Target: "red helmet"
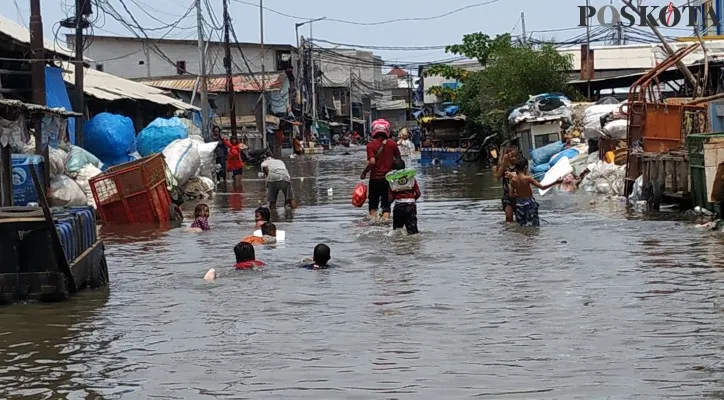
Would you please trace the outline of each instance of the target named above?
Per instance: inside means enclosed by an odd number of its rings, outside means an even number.
[[[373,121],[371,125],[371,132],[373,137],[380,133],[384,134],[386,138],[390,137],[391,128],[390,124],[387,120],[383,119],[378,119]]]

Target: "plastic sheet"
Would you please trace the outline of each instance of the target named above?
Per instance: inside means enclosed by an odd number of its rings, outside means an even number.
[[[553,156],[558,153],[565,149],[565,144],[559,141],[559,142],[552,143],[543,147],[536,149],[530,151],[531,162],[535,165],[548,163]]]
[[[569,161],[575,158],[579,155],[579,151],[575,149],[567,149],[560,152],[558,153],[552,157],[549,163],[551,167],[555,165],[562,157],[566,157],[570,160]]]
[[[65,170],[69,173],[77,173],[80,169],[89,164],[93,165],[99,169],[103,166],[102,162],[92,154],[84,149],[76,146],[70,146],[70,150],[65,161]]]
[[[139,133],[136,139],[138,151],[143,157],[162,152],[164,148],[174,141],[180,139],[188,138],[188,129],[179,118],[174,117],[169,119],[161,118],[157,118]]]
[[[57,67],[45,66],[45,79],[46,101],[47,106],[51,108],[63,108],[67,111],[73,111],[64,80],[62,74],[62,69]],[[67,125],[68,137],[71,144],[75,144],[75,128],[76,118],[67,118]]]
[[[550,171],[551,166],[548,162],[543,164],[534,165],[531,169],[531,172],[534,174],[546,173],[549,169]]]
[[[353,192],[352,197],[352,202],[353,206],[358,208],[362,207],[367,199],[368,189],[366,184],[360,181],[356,186]]]

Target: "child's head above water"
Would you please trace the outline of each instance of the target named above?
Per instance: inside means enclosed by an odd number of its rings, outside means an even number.
[[[261,232],[263,236],[269,236],[276,237],[277,232],[277,228],[276,227],[273,223],[269,222],[265,222],[261,227]]]
[[[200,203],[195,207],[194,216],[196,218],[208,218],[210,214],[209,212],[209,208],[207,204]]]
[[[258,222],[262,221],[265,222],[269,222],[271,218],[271,216],[269,208],[265,207],[260,207],[255,210],[255,221]]]
[[[516,172],[528,172],[528,169],[529,163],[527,159],[523,157],[521,157],[517,160],[515,168]]]
[[[249,243],[245,242],[240,242],[234,247],[234,251],[237,263],[243,263],[241,262],[251,261],[255,260],[255,251],[253,245]]]
[[[318,244],[314,249],[313,259],[316,265],[321,266],[327,266],[327,264],[331,258],[331,250],[327,245],[323,244]]]

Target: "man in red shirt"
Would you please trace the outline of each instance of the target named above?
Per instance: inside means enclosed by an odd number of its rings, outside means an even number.
[[[381,205],[382,216],[385,222],[390,220],[391,203],[388,196],[389,190],[389,184],[384,176],[393,169],[394,162],[395,158],[401,157],[399,149],[394,140],[388,140],[390,135],[391,130],[389,122],[383,119],[378,119],[371,124],[371,129],[373,140],[367,144],[366,150],[367,154],[368,164],[360,177],[362,180],[366,179],[367,173],[370,172],[369,189],[369,214],[371,218],[375,218],[378,213],[378,207]]]

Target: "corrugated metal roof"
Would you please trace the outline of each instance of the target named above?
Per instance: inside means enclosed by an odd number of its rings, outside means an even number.
[[[0,14],[0,33],[4,34],[19,42],[30,45],[30,34],[29,30],[15,22]],[[70,50],[55,43],[44,39],[44,46],[46,50],[69,57],[74,57],[74,53]]]
[[[193,91],[196,80],[196,76],[183,75],[178,77],[138,79],[136,81],[141,82],[147,85],[168,90],[189,91]],[[235,92],[261,92],[261,74],[256,75],[238,74],[232,77]],[[281,89],[286,79],[286,74],[282,72],[280,73],[267,73],[265,77],[266,91],[277,91]],[[207,78],[207,91],[213,93],[226,92],[226,76],[214,76]]]
[[[111,101],[127,99],[152,102],[158,104],[171,106],[181,110],[199,110],[199,108],[191,105],[167,95],[161,90],[141,83],[125,79],[90,68],[85,68],[84,83],[84,93],[99,99]],[[68,62],[61,62],[65,82],[75,85],[75,65]]]
[[[243,126],[256,126],[256,117],[252,115],[240,116],[242,115],[236,115],[236,121],[237,125],[240,129]],[[227,116],[220,116],[214,118],[214,122],[219,124],[222,127],[229,127],[231,119]],[[266,123],[274,125],[280,125],[280,119],[273,115],[266,115]]]

